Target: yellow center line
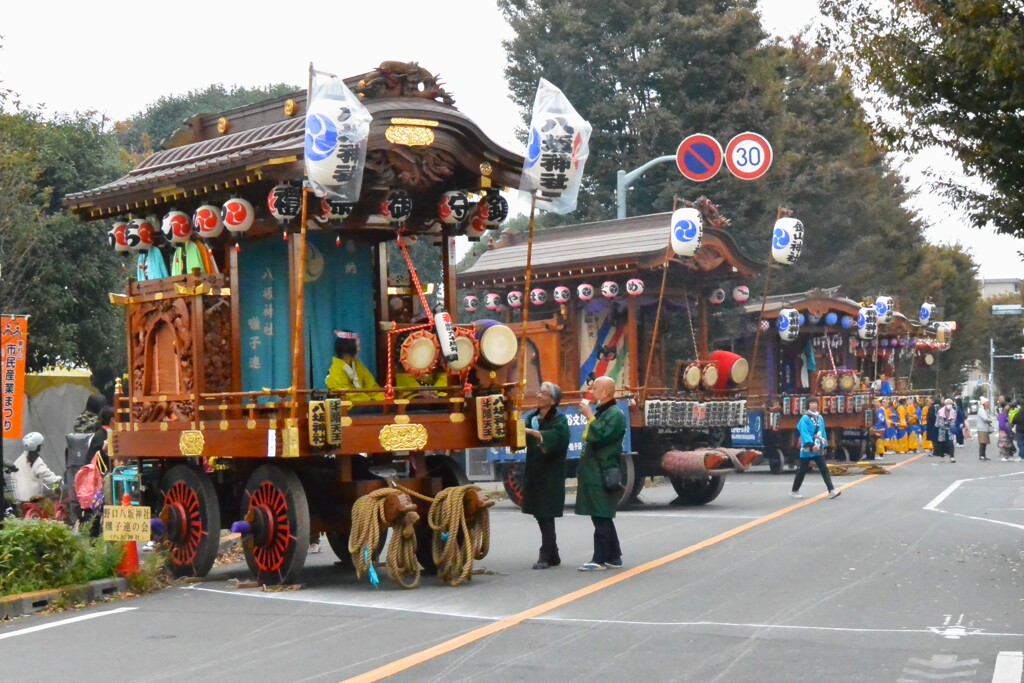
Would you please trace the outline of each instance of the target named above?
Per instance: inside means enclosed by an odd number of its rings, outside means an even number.
[[[827,491],[731,529],[687,547],[630,569],[618,570],[614,575],[536,606],[504,618],[367,672],[342,681],[342,683],[368,683],[392,676],[436,658],[550,612],[598,592],[727,540],[752,529],[772,521],[813,503],[825,499]],[[868,475],[837,488],[842,491],[864,483],[880,475]],[[923,454],[888,467],[891,471],[922,458]]]

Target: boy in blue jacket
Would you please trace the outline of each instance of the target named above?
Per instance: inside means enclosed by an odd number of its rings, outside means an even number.
[[[829,498],[836,498],[842,492],[835,490],[824,458],[824,451],[828,443],[823,416],[818,411],[818,402],[812,399],[808,403],[808,411],[802,416],[797,425],[797,430],[801,440],[801,450],[799,456],[799,468],[796,474],[790,496],[798,499],[803,497],[799,490],[812,461],[816,463],[829,493]]]

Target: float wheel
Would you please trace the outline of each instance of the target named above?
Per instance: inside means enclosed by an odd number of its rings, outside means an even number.
[[[310,529],[309,510],[305,491],[298,477],[292,471],[271,465],[262,465],[255,470],[248,480],[242,497],[241,512],[243,518],[252,527],[252,535],[244,540],[243,549],[247,565],[260,584],[269,585],[294,583],[300,575],[308,552]]]
[[[177,577],[199,577],[206,576],[214,564],[219,547],[220,533],[220,511],[215,488],[207,477],[192,467],[184,465],[175,465],[165,474],[160,485],[163,501],[160,517],[165,526],[169,546],[168,561],[172,574]]]
[[[506,493],[511,501],[518,507],[522,507],[523,495],[523,486],[524,464],[516,462],[510,462],[502,465],[502,482]]]
[[[678,496],[674,503],[680,505],[694,506],[707,504],[717,498],[724,486],[724,476],[708,476],[695,479],[672,476],[670,480]]]

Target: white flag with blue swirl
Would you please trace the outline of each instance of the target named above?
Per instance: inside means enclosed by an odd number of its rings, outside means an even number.
[[[535,100],[519,190],[536,198],[538,207],[550,212],[564,214],[575,210],[589,148],[589,140],[592,130],[591,124],[581,117],[561,91],[541,77]]]
[[[305,123],[304,161],[307,179],[317,196],[353,204],[359,199],[365,162],[371,115],[357,97],[338,77],[314,78],[308,101]]]

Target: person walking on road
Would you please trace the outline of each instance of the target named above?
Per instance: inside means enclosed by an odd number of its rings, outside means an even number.
[[[932,450],[931,456],[940,457],[940,449],[938,441],[937,414],[941,408],[941,401],[937,395],[931,399],[926,420],[926,439]]]
[[[823,416],[818,411],[818,402],[812,399],[808,403],[808,411],[800,419],[797,425],[797,430],[801,440],[801,448],[799,456],[799,468],[795,476],[790,496],[798,499],[803,497],[799,490],[810,467],[811,461],[815,463],[821,474],[829,494],[829,498],[837,498],[842,492],[835,490],[824,456],[824,451],[828,443],[828,439]]]
[[[537,562],[531,567],[538,570],[559,566],[560,560],[556,539],[555,518],[563,516],[565,493],[565,465],[570,436],[567,418],[557,408],[560,402],[562,392],[555,383],[543,382],[538,393],[537,408],[525,416],[527,442],[522,505],[522,513],[534,515],[540,529],[542,541]]]
[[[978,411],[976,415],[976,429],[978,437],[979,449],[979,461],[988,461],[989,459],[986,454],[987,446],[991,441],[991,433],[993,430],[993,418],[989,411],[989,401],[987,397],[982,397],[979,402]]]
[[[997,443],[1000,451],[1001,461],[1006,462],[1011,461],[1014,449],[1014,436],[1009,423],[1009,413],[1010,405],[1006,403],[1001,406],[998,418],[998,434]]]
[[[623,490],[608,490],[604,474],[620,467],[623,439],[626,428],[625,416],[614,400],[615,381],[611,377],[601,376],[594,381],[591,389],[594,405],[586,400],[581,401],[579,409],[588,422],[584,430],[582,454],[577,467],[577,482],[578,486],[575,513],[591,517],[594,527],[594,546],[592,559],[578,568],[581,572],[623,567],[621,548],[614,523],[617,503]]]
[[[1024,408],[1021,407],[1021,402],[1017,401],[1014,408],[1008,414],[1008,423],[1012,428],[1015,435],[1016,445],[1018,460],[1024,461]]]
[[[943,407],[936,413],[936,427],[935,454],[941,458],[949,454],[951,463],[955,463],[955,436],[954,432],[957,413],[952,399],[946,397]]]

